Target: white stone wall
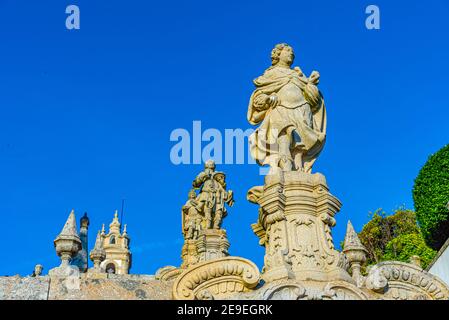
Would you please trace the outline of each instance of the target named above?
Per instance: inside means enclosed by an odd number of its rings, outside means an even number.
[[[448,285],[449,285],[449,246],[444,245],[446,246],[445,247],[442,252],[434,263],[429,270],[429,272],[438,277]]]

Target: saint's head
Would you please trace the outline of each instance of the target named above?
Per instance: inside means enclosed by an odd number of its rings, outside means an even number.
[[[215,170],[215,162],[212,160],[207,160],[205,164],[205,169],[208,170],[212,171],[213,173]]]
[[[223,173],[219,172],[217,174],[216,172],[214,179],[215,177],[216,181],[220,183],[223,187],[224,188],[226,188],[225,175]]]
[[[271,55],[272,65],[275,66],[279,64],[280,65],[286,66],[290,67],[291,66],[293,62],[295,57],[294,52],[292,47],[285,43],[280,43],[282,44],[277,44],[273,49]]]

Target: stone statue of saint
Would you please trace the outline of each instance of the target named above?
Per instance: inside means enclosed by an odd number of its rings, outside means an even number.
[[[206,229],[220,229],[223,218],[227,215],[227,211],[225,207],[225,202],[230,206],[232,206],[234,202],[232,190],[226,191],[225,175],[224,173],[215,171],[215,162],[209,159],[205,164],[205,169],[196,178],[193,182],[193,187],[200,190],[197,200],[199,203],[198,208],[204,215]]]
[[[202,228],[203,217],[199,208],[199,203],[196,199],[197,196],[195,190],[191,190],[189,193],[189,198],[185,205],[182,208],[182,228],[185,239],[191,240],[195,240],[198,238],[199,232]]]
[[[293,48],[284,43],[275,46],[271,54],[272,66],[267,69],[263,75],[254,80],[256,88],[250,99],[247,117],[249,122],[253,125],[261,124],[250,137],[251,154],[259,165],[270,165],[270,174],[279,168],[283,171],[301,171],[310,173],[313,165],[324,145],[326,134],[326,111],[323,98],[317,87],[320,76],[318,72],[313,71],[309,77],[305,76],[299,67],[291,68],[294,58]]]

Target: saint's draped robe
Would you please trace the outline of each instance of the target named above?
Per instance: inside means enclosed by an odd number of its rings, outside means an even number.
[[[261,124],[249,138],[252,157],[261,165],[273,165],[280,157],[277,142],[281,135],[288,134],[291,142],[290,152],[301,152],[303,156],[304,170],[309,173],[314,162],[324,146],[326,130],[326,110],[321,94],[315,85],[303,75],[299,68],[292,69],[274,66],[267,69],[263,75],[254,80],[256,88],[250,99],[248,110],[248,121],[254,125]],[[271,95],[277,95],[278,103],[273,107],[267,106],[266,99]],[[290,153],[289,160],[293,160]]]

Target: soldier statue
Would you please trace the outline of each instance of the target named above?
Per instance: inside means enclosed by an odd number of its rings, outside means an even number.
[[[193,182],[193,188],[200,190],[199,194],[196,199],[198,202],[198,208],[204,217],[204,227],[207,229],[220,229],[223,218],[228,214],[225,205],[226,203],[232,207],[234,202],[232,190],[226,191],[225,173],[215,171],[215,162],[209,159],[205,164],[205,169],[196,178]]]

